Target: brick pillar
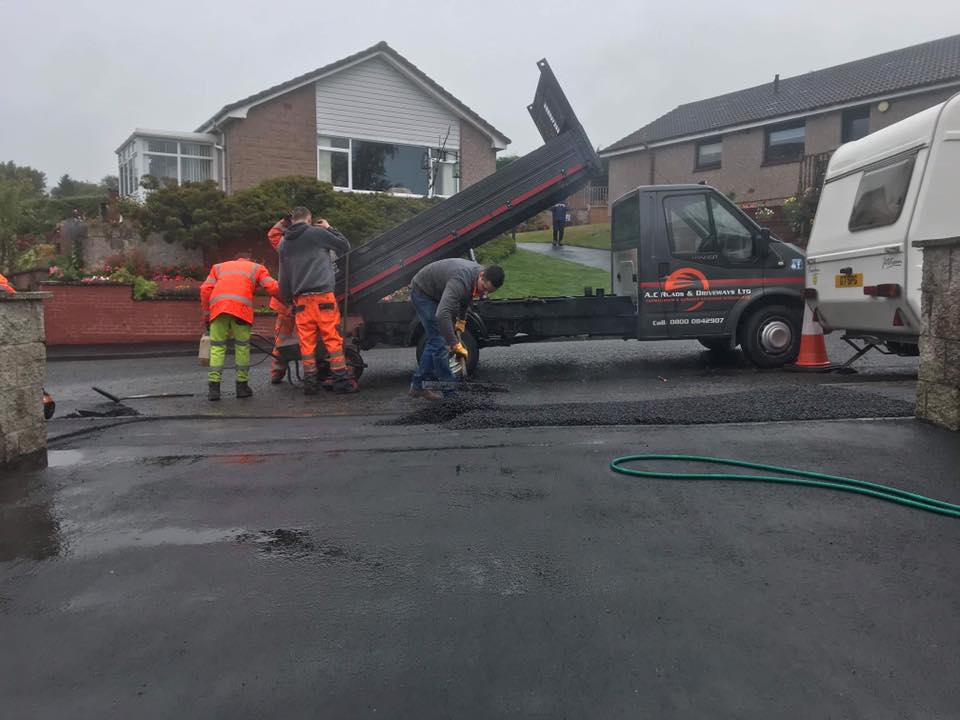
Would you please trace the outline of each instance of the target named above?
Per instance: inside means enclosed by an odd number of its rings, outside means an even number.
[[[960,237],[947,239],[913,242],[914,246],[923,249],[922,310],[922,327],[919,344],[920,350],[920,365],[917,390],[917,417],[955,431],[960,430]]]
[[[43,308],[42,302],[51,293],[18,293],[13,295],[0,293],[0,466],[22,462],[42,466],[46,466],[46,430],[43,417],[42,393],[45,371],[45,358]]]

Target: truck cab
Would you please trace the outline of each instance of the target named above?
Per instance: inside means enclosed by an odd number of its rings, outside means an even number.
[[[739,344],[749,359],[758,367],[777,367],[793,360],[799,347],[803,303],[804,257],[800,249],[778,240],[712,187],[704,185],[660,185],[639,187],[616,200],[612,209],[612,287],[616,295],[633,297],[639,339],[696,339],[710,349],[732,348]]]

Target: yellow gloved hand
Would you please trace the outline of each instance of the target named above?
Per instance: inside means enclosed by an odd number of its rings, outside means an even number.
[[[468,357],[469,353],[468,349],[462,343],[458,342],[455,346],[451,346],[450,351],[455,354],[465,359]]]
[[[455,324],[455,328],[457,333],[462,333],[465,331],[467,323],[465,319],[458,319]]]

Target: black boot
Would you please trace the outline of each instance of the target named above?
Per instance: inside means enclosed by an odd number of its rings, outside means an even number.
[[[348,394],[358,392],[359,388],[358,382],[354,378],[347,376],[339,376],[334,379],[332,390],[336,394]]]
[[[208,384],[208,400],[213,401],[219,401],[221,398],[220,387],[220,383],[211,381]]]
[[[253,396],[253,393],[247,381],[236,381],[236,398],[248,398]]]
[[[319,388],[319,377],[315,374],[309,374],[304,377],[303,386],[303,391],[305,395],[314,395],[318,394]]]

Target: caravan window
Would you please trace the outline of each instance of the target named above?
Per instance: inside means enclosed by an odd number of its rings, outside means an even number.
[[[915,155],[864,173],[859,184],[853,208],[848,225],[850,232],[891,225],[898,220],[904,205],[916,157]]]

